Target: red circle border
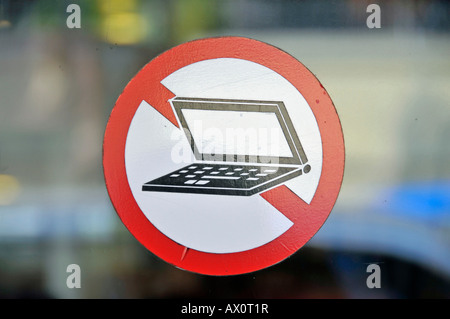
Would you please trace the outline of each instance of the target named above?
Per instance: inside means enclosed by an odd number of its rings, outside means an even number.
[[[191,41],[175,47],[159,55],[142,68],[128,84],[118,99],[112,111],[106,127],[103,146],[103,163],[105,182],[110,198],[117,213],[124,224],[140,243],[160,258],[175,266],[192,272],[210,275],[233,275],[253,272],[273,265],[292,255],[316,234],[328,217],[337,199],[343,178],[345,157],[344,142],[340,121],[332,101],[327,92],[317,79],[303,64],[287,53],[271,45],[252,39],[240,37],[219,37]],[[125,166],[125,147],[128,130],[132,119],[142,100],[146,101],[175,124],[174,116],[167,103],[167,99],[174,96],[159,83],[166,77],[175,71],[189,64],[213,58],[234,58],[248,60],[266,66],[282,76],[298,89],[306,100],[314,114],[321,134],[323,154],[322,172],[316,192],[309,205],[304,202],[285,186],[279,186],[260,195],[291,220],[295,224],[278,238],[262,246],[246,251],[236,253],[220,254],[207,253],[189,249],[173,241],[158,230],[145,216],[135,201],[128,183]]]

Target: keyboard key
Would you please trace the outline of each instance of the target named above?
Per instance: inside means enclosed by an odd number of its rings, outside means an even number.
[[[189,171],[187,170],[183,170],[179,171],[179,173],[186,173]]]
[[[196,166],[192,166],[188,167],[188,169],[195,169],[198,167]]]
[[[216,175],[220,173],[219,171],[214,171],[209,173],[212,175]]]
[[[242,176],[246,176],[250,174],[248,173],[242,173],[240,175]]]
[[[195,171],[194,174],[202,174],[205,172],[203,171]]]
[[[215,175],[213,176],[206,175],[202,176],[202,179],[216,179],[233,180],[237,180],[241,179],[241,177],[235,176],[219,176]]]
[[[196,182],[195,185],[204,185],[209,183],[211,181],[207,180],[200,180]]]
[[[198,181],[196,180],[189,180],[184,183],[185,184],[193,184]]]
[[[218,169],[222,171],[224,170],[227,170],[229,168],[227,167],[222,167]]]
[[[226,173],[224,174],[226,175],[234,175],[234,172],[228,172]]]
[[[178,177],[181,175],[177,174],[174,174],[170,175],[170,177]]]
[[[259,170],[258,169],[249,169],[250,172],[254,172]]]
[[[267,176],[267,174],[261,173],[257,174],[255,175],[257,176],[261,176],[259,177]]]
[[[187,175],[184,177],[189,178],[194,178],[197,176],[193,175]]]
[[[251,181],[255,181],[260,179],[258,178],[250,177],[245,180]]]
[[[212,167],[203,167],[202,169],[206,170],[210,170],[214,168]]]
[[[235,168],[234,171],[239,171],[243,170],[243,168]]]

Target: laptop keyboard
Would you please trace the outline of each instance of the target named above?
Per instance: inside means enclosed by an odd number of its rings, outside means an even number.
[[[199,187],[239,188],[248,188],[260,184],[296,169],[295,167],[264,167],[258,166],[236,165],[211,164],[205,165],[194,164],[196,165],[190,165],[154,180],[146,184],[159,185],[188,186]]]
[[[235,195],[248,196],[277,185],[287,180],[296,176],[302,175],[302,171],[301,167],[291,166],[267,167],[261,166],[213,164],[192,164],[146,183],[142,187],[143,191],[175,192],[194,193],[226,195]]]
[[[233,185],[238,181],[242,182],[244,181],[253,182],[266,179],[266,177],[277,172],[277,168],[247,166],[217,165],[210,165],[206,166],[202,165],[191,165],[169,175],[169,178],[176,179],[175,184],[180,184],[180,182],[186,185],[206,185],[216,180],[227,181],[234,181]]]

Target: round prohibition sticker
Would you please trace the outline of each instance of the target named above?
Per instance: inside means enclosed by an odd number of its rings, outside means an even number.
[[[187,42],[164,52],[145,65],[127,85],[112,110],[105,132],[103,147],[103,163],[106,186],[115,210],[126,227],[143,246],[168,263],[192,272],[210,275],[234,275],[256,271],[278,263],[293,254],[310,240],[325,222],[337,199],[344,172],[344,143],[340,121],[330,97],[317,79],[303,64],[287,53],[266,43],[242,37],[217,37]]]

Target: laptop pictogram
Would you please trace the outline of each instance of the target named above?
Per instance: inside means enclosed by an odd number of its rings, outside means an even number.
[[[297,176],[310,172],[311,166],[307,164],[308,160],[283,102],[279,101],[265,101],[189,98],[176,97],[169,101],[175,111],[178,121],[188,140],[195,158],[195,162],[146,183],[142,187],[142,191],[173,192],[249,196],[279,185]]]

